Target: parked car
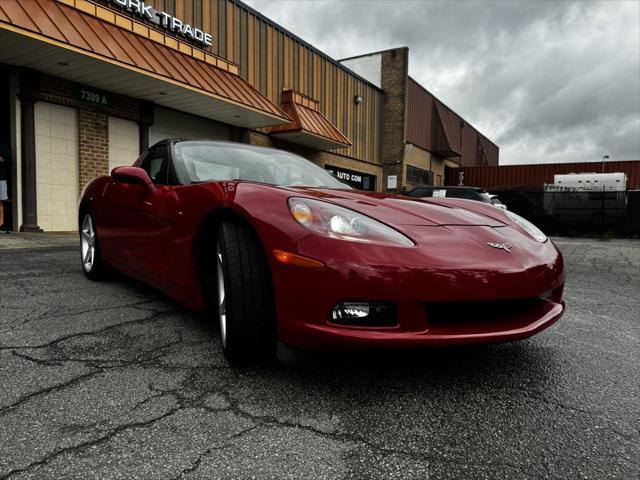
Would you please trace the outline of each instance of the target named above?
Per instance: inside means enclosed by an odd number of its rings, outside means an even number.
[[[88,279],[99,280],[112,268],[147,283],[190,308],[209,311],[219,324],[223,350],[229,362],[240,364],[266,360],[281,352],[285,355],[296,349],[318,350],[371,347],[402,347],[507,341],[529,337],[554,323],[564,311],[562,296],[565,276],[561,253],[547,237],[526,219],[481,203],[449,198],[420,199],[355,190],[315,164],[288,152],[235,143],[177,139],[160,142],[143,154],[132,167],[120,167],[90,183],[81,196],[79,215],[81,265]]]
[[[482,188],[465,186],[426,186],[422,187],[417,187],[406,194],[413,197],[459,198],[477,201],[490,204],[505,210],[508,208],[498,199],[498,195],[492,194]]]
[[[504,210],[507,210],[508,208],[505,204],[501,202],[498,195],[496,194],[487,193],[490,199],[491,203],[495,206]]]

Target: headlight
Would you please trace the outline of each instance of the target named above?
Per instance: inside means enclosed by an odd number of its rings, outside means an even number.
[[[413,247],[414,243],[407,237],[395,230],[371,218],[356,212],[327,202],[311,199],[291,197],[288,201],[289,208],[295,220],[302,226],[315,233],[329,237],[358,242],[405,247]]]
[[[520,216],[508,210],[505,210],[505,214],[515,223],[523,229],[539,242],[543,243],[547,241],[546,235],[538,228],[533,224],[527,220]]]

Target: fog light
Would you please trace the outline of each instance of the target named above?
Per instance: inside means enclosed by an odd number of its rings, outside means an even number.
[[[333,313],[333,319],[348,318],[359,318],[368,317],[370,309],[368,303],[343,303],[335,307]]]
[[[343,302],[338,304],[332,309],[331,316],[332,322],[344,325],[361,326],[392,326],[397,324],[396,306],[392,303],[384,302]]]

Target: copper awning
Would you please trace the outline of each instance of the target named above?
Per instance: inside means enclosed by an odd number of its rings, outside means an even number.
[[[0,62],[32,68],[51,75],[137,98],[149,100],[158,104],[226,123],[247,128],[264,127],[286,123],[291,120],[284,111],[272,103],[238,75],[191,56],[139,34],[57,1],[47,0],[1,0],[0,5]],[[83,2],[91,8],[101,8],[87,2]]]
[[[321,150],[340,148],[351,146],[351,141],[338,130],[319,110],[319,102],[303,95],[294,90],[287,90],[283,92],[282,108],[293,120],[289,123],[269,128],[271,134],[285,140]]]
[[[461,140],[461,128],[460,121],[454,114],[438,101],[434,99],[433,114],[433,130],[432,151],[437,154],[446,158],[453,157],[457,157],[462,155]]]

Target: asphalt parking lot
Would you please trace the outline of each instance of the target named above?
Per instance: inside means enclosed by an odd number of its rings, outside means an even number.
[[[229,368],[223,358],[217,330],[205,316],[193,314],[145,286],[121,278],[92,284],[83,277],[75,247],[0,250],[0,478],[154,479],[187,478],[422,478],[547,478],[632,479],[640,476],[640,241],[557,240],[567,262],[566,314],[555,326],[533,338],[517,343],[415,352],[391,352],[327,358],[311,368],[273,366],[240,370]]]

